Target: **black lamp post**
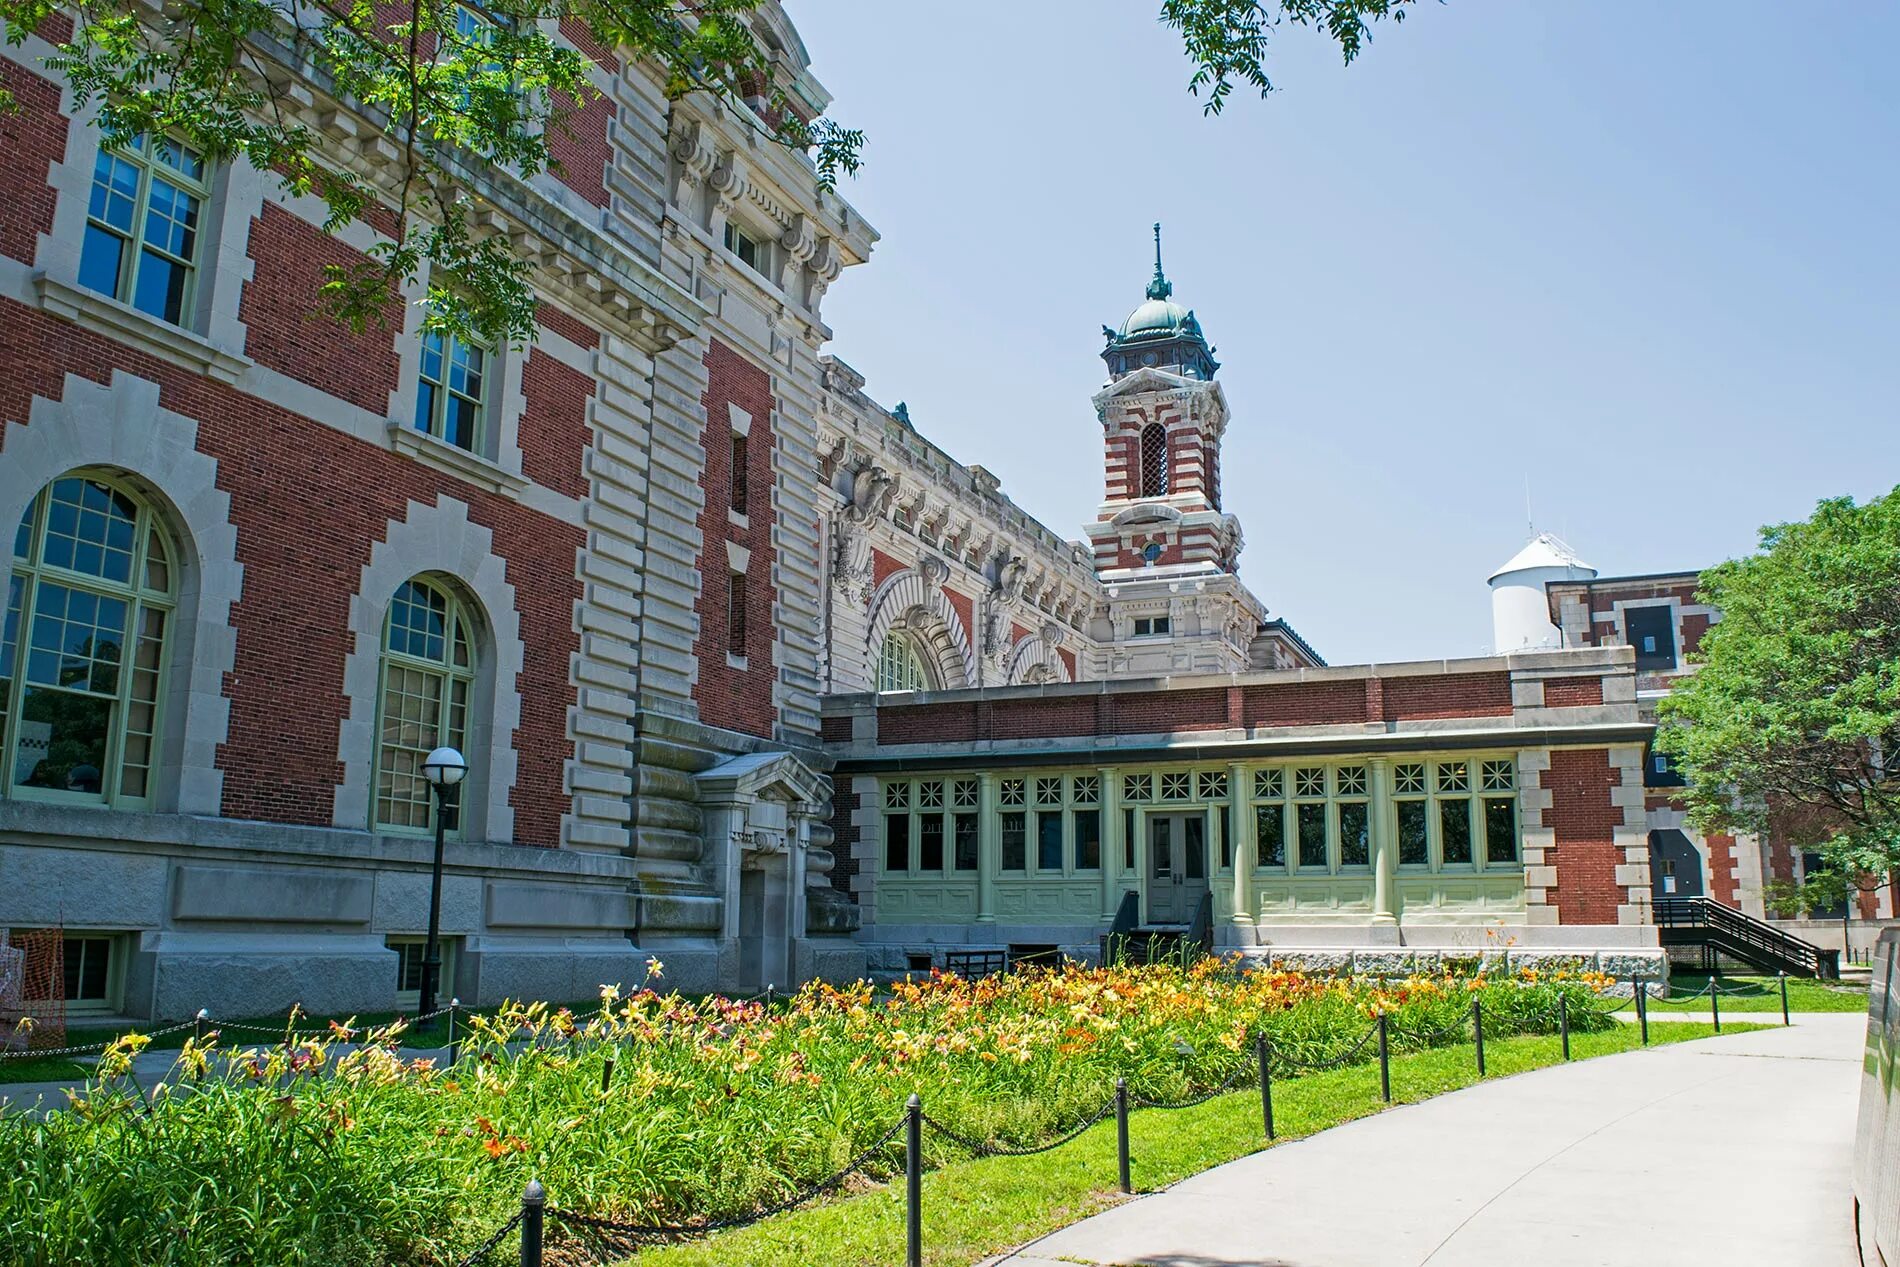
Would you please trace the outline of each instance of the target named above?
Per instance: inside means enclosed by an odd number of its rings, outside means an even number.
[[[467,764],[462,754],[453,747],[443,746],[429,752],[421,768],[435,800],[435,839],[427,933],[419,992],[418,1015],[426,1015],[434,1011],[439,981],[440,958],[438,937],[444,850],[446,812],[451,795],[467,775]]]

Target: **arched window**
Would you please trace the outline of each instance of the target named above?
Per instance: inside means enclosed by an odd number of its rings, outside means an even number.
[[[901,631],[891,631],[884,639],[879,652],[877,691],[882,692],[907,691],[923,691],[931,689],[931,680],[911,637]]]
[[[10,795],[141,807],[151,801],[167,636],[175,601],[174,553],[148,504],[104,476],[68,475],[53,482],[31,501],[15,535],[0,646],[0,784]]]
[[[1141,496],[1165,496],[1169,491],[1169,470],[1166,431],[1160,423],[1151,423],[1144,428],[1141,437]]]
[[[421,768],[427,753],[444,744],[464,751],[472,771],[447,809],[450,831],[460,830],[459,804],[466,802],[478,760],[465,751],[470,697],[475,674],[472,610],[447,588],[426,578],[414,578],[397,588],[385,623],[381,661],[374,817],[378,830],[432,831],[432,795]]]

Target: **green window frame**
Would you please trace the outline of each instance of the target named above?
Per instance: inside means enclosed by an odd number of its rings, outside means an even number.
[[[414,429],[471,452],[486,456],[490,390],[494,357],[489,347],[454,334],[425,332],[422,337]]]
[[[451,586],[420,575],[398,586],[384,621],[379,671],[375,792],[371,824],[376,831],[403,834],[426,834],[433,831],[433,795],[421,770],[424,759],[436,746],[452,746],[469,757],[469,772],[444,810],[447,833],[460,838],[462,826],[461,806],[467,804],[480,765],[466,750],[468,712],[476,676],[476,622],[474,610]]]
[[[145,809],[153,800],[176,590],[175,551],[152,505],[128,486],[102,474],[74,471],[55,480],[34,496],[16,529],[0,641],[0,788],[8,797]]]
[[[79,265],[79,283],[166,323],[191,326],[203,239],[203,222],[210,195],[208,167],[201,155],[173,138],[140,133],[120,144],[102,143],[96,154]]]

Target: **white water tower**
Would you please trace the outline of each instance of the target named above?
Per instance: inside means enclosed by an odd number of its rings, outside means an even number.
[[[1594,579],[1598,571],[1580,559],[1568,545],[1550,533],[1540,533],[1488,578],[1492,594],[1494,636],[1493,653],[1506,654],[1518,651],[1556,649],[1562,645],[1561,631],[1551,621],[1545,585],[1552,581]]]

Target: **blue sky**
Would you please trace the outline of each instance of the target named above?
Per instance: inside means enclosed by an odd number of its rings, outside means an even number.
[[[1274,42],[1272,97],[1235,96],[1221,118],[1203,118],[1176,37],[1154,23],[1159,0],[1061,0],[943,5],[796,0],[788,4],[841,120],[870,132],[866,171],[842,190],[884,235],[870,263],[843,276],[825,301],[833,352],[856,367],[886,406],[905,400],[918,427],[960,460],[989,466],[1020,505],[1075,538],[1101,498],[1099,429],[1087,402],[1104,377],[1099,330],[1139,302],[1150,268],[1150,222],[1163,221],[1168,274],[1217,347],[1233,417],[1225,447],[1225,499],[1247,533],[1242,577],[1333,663],[1481,654],[1491,639],[1485,577],[1526,539],[1526,480],[1537,527],[1558,532],[1606,574],[1695,568],[1752,550],[1760,524],[1802,517],[1825,495],[1875,496],[1900,481],[1900,95],[1890,60],[1900,41],[1900,6],[1863,0],[1818,5],[1423,2],[1348,69],[1317,33],[1287,27]]]

